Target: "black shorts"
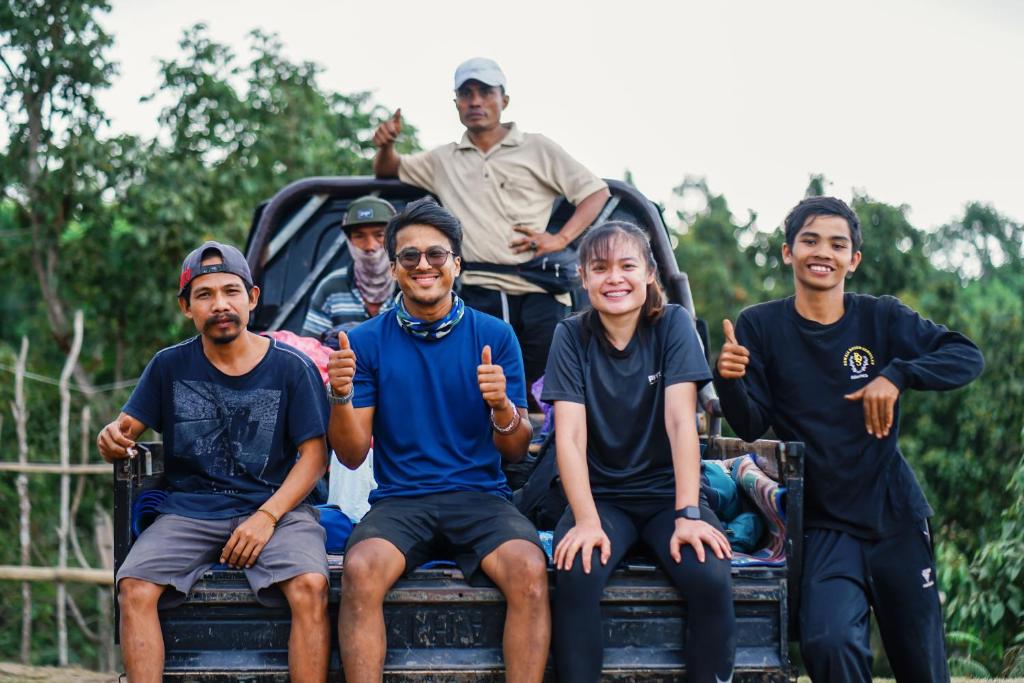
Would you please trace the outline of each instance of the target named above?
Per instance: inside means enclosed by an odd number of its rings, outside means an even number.
[[[455,491],[416,497],[391,497],[375,502],[355,528],[348,541],[347,551],[365,539],[381,538],[391,542],[405,557],[407,575],[425,562],[441,559],[454,560],[469,583],[480,583],[483,577],[480,567],[481,560],[505,542],[512,540],[525,540],[534,544],[544,553],[535,526],[509,501],[494,494],[466,491]]]

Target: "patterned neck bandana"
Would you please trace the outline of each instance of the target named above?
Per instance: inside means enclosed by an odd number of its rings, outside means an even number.
[[[431,322],[420,320],[411,316],[406,310],[403,294],[399,293],[396,298],[396,311],[398,323],[404,331],[418,338],[429,341],[435,341],[447,336],[463,318],[465,309],[464,302],[452,291],[452,306],[449,312],[441,319]]]
[[[356,247],[349,241],[348,248],[353,260],[353,273],[356,286],[365,302],[379,304],[391,299],[395,291],[396,283],[390,272],[390,263],[386,249],[380,248],[368,252]]]

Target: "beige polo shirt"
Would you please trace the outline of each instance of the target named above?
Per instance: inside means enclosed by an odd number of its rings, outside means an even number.
[[[460,143],[450,143],[428,151],[400,156],[399,177],[403,182],[431,191],[461,221],[464,230],[462,250],[463,260],[513,265],[532,259],[532,253],[515,254],[509,246],[510,242],[523,235],[512,229],[520,224],[538,233],[546,229],[554,203],[560,195],[576,205],[591,194],[607,187],[606,183],[570,156],[558,145],[543,135],[521,132],[514,123],[507,123],[508,132],[503,140],[485,153],[476,148],[465,133]],[[519,294],[545,291],[518,276],[479,272],[468,272],[463,275],[463,283]]]

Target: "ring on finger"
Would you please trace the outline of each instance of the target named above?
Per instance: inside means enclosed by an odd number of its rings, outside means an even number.
[[[535,240],[530,240],[528,244],[530,250],[535,252],[538,248],[538,242]]]

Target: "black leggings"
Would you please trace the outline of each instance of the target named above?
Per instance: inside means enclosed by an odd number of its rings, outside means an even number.
[[[675,526],[673,500],[661,499],[643,501],[595,500],[603,528],[611,542],[611,554],[607,565],[601,566],[599,552],[595,549],[589,574],[584,574],[579,554],[569,571],[558,571],[553,619],[554,657],[559,682],[596,682],[601,674],[603,655],[603,633],[600,600],[610,575],[633,544],[641,537],[655,555],[662,568],[687,601],[688,625],[685,640],[687,680],[700,683],[731,680],[735,647],[735,622],[731,583],[731,566],[728,559],[719,560],[705,545],[705,563],[699,563],[691,545],[682,546],[682,562],[677,564],[669,555],[669,542]],[[553,540],[556,545],[575,524],[571,509],[567,509],[556,527]],[[702,504],[702,518],[720,530],[721,525],[711,510]]]

